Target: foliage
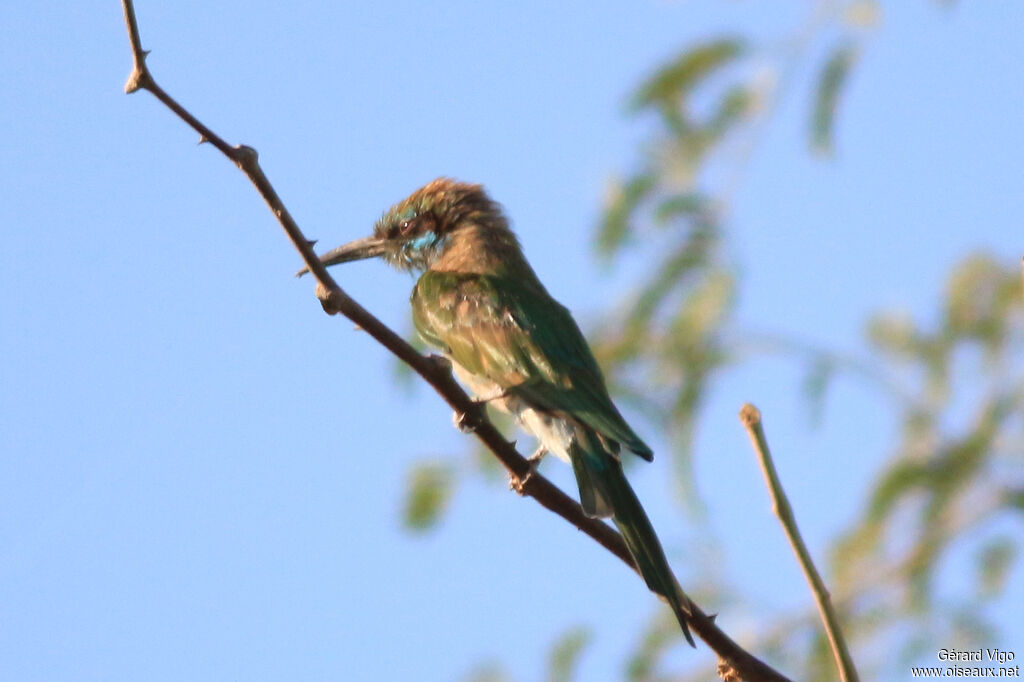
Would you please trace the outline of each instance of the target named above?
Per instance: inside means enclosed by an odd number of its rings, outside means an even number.
[[[857,55],[856,47],[844,43],[836,48],[822,69],[818,82],[812,119],[812,148],[816,151],[823,153],[831,152],[834,136],[834,125],[839,95],[847,79]]]
[[[549,671],[548,678],[550,682],[570,682],[574,677],[575,668],[584,649],[591,639],[591,632],[586,626],[572,628],[563,634],[555,643],[551,650],[549,658]]]
[[[981,254],[966,258],[951,274],[937,327],[929,330],[905,315],[879,314],[867,324],[871,356],[854,359],[780,338],[773,344],[807,366],[803,392],[818,420],[826,389],[836,376],[852,372],[873,378],[880,399],[897,403],[902,438],[878,479],[861,520],[840,539],[833,556],[832,594],[855,645],[878,638],[905,639],[903,653],[911,656],[924,641],[958,641],[966,648],[989,630],[971,605],[935,595],[933,581],[947,550],[970,530],[977,546],[976,596],[987,600],[998,596],[1017,553],[1017,542],[990,530],[995,519],[1019,509],[1024,481],[1006,477],[1021,466],[1024,377],[1012,361],[1023,340],[1020,278],[1016,269]],[[638,170],[613,185],[596,239],[598,254],[607,259],[639,252],[645,261],[663,253],[661,262],[596,334],[598,355],[616,381],[616,388],[661,420],[667,432],[676,436],[677,455],[687,456],[702,397],[716,374],[742,357],[730,340],[737,269],[723,257],[730,184],[721,182],[721,165],[742,166],[747,160],[729,153],[760,134],[781,93],[760,83],[776,84],[810,56],[814,37],[835,32],[825,21],[802,38],[804,46],[779,60],[735,38],[708,41],[671,61],[639,87],[633,101],[636,111],[654,113],[662,124],[646,146]],[[810,147],[819,153],[832,151],[839,98],[862,49],[859,31],[875,22],[879,8],[854,2],[835,18],[850,27],[832,40],[811,92]],[[775,651],[784,668],[812,680],[834,676],[831,655],[813,615],[804,612],[767,633],[754,649]],[[654,620],[631,666],[630,679],[660,679],[670,674],[658,664],[664,647],[676,644]],[[882,660],[862,660],[864,674],[884,666]],[[964,395],[973,397],[973,414],[963,414]],[[758,79],[772,63],[779,79]],[[692,113],[701,109],[712,113],[700,119]],[[909,623],[919,637],[905,637]]]
[[[875,635],[896,630],[909,621],[917,627],[944,627],[971,643],[987,628],[976,616],[967,624],[957,605],[935,593],[934,580],[943,559],[955,543],[977,544],[976,599],[997,598],[1018,546],[999,532],[994,522],[1003,515],[1018,512],[1015,500],[1024,485],[1024,479],[1010,475],[1023,464],[1024,369],[1018,355],[1024,336],[1021,283],[1018,271],[981,254],[966,258],[952,272],[937,325],[931,331],[903,316],[881,315],[868,322],[869,337],[888,375],[906,377],[912,385],[900,402],[901,438],[875,485],[860,522],[839,541],[833,557],[834,590],[847,615],[848,626],[853,632],[868,631]],[[972,395],[971,406],[965,409],[961,397]],[[881,608],[885,625],[874,623]]]
[[[773,340],[773,350],[785,352],[806,368],[801,389],[815,421],[821,420],[824,395],[836,377],[851,373],[870,378],[881,402],[891,406],[900,426],[899,436],[856,523],[835,543],[827,582],[865,679],[893,670],[893,651],[910,658],[938,639],[967,648],[990,632],[976,603],[998,598],[1019,552],[1020,539],[1006,534],[997,522],[1023,511],[1024,391],[1022,295],[1018,266],[976,253],[955,266],[931,324],[894,312],[878,313],[866,323],[867,357],[853,358],[784,338]],[[812,3],[812,21],[784,40],[782,51],[736,36],[716,37],[686,49],[645,78],[630,98],[631,112],[656,121],[632,171],[610,182],[595,239],[597,254],[608,265],[649,264],[610,313],[588,336],[619,400],[632,403],[673,439],[679,484],[692,498],[696,488],[687,465],[702,402],[715,378],[728,367],[753,358],[736,344],[738,269],[727,233],[729,207],[749,157],[798,73],[815,74],[803,93],[808,103],[807,140],[812,151],[828,155],[835,147],[837,112],[870,32],[879,22],[882,7],[869,0]],[[807,611],[779,616],[752,647],[801,679],[830,679],[835,675],[831,656],[809,601]],[[651,621],[626,669],[630,680],[684,679],[668,667],[664,653],[679,642],[674,625],[660,611]],[[955,544],[975,553],[974,593],[965,599],[936,593],[935,578]],[[568,680],[590,634],[573,630],[552,649],[551,679]],[[697,671],[693,679],[714,677],[712,671]]]
[[[637,170],[625,179],[613,181],[607,194],[603,219],[597,230],[597,252],[609,261],[637,248],[654,264],[645,278],[590,337],[593,348],[617,394],[653,418],[674,438],[679,452],[686,454],[694,433],[696,414],[711,374],[729,359],[722,335],[733,308],[736,275],[723,253],[721,202],[700,183],[700,170],[725,148],[756,113],[760,94],[740,64],[750,51],[744,41],[729,36],[698,45],[663,66],[638,87],[631,101],[634,112],[655,114],[661,126],[645,147]],[[694,500],[692,481],[685,465],[678,480]]]
[[[412,530],[423,531],[433,526],[446,508],[450,500],[455,482],[454,470],[445,462],[421,462],[410,472],[403,517],[406,527]]]

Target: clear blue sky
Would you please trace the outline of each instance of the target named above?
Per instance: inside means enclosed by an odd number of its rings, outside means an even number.
[[[122,95],[131,60],[117,2],[4,4],[0,9],[0,197],[4,208],[0,285],[0,680],[323,680],[456,679],[484,659],[499,659],[521,680],[540,678],[547,642],[571,625],[592,624],[596,638],[583,663],[583,680],[615,679],[655,604],[640,583],[607,554],[531,502],[475,480],[459,491],[445,526],[424,538],[401,532],[399,513],[406,470],[421,457],[469,453],[471,442],[452,429],[445,405],[425,388],[410,393],[394,383],[392,359],[347,323],[322,315],[309,281],[291,278],[299,260],[244,177],[147,94]],[[590,241],[606,179],[629,168],[646,124],[624,116],[624,98],[640,77],[693,39],[726,28],[767,36],[801,19],[799,13],[734,2],[566,2],[329,3],[137,2],[143,37],[157,81],[230,141],[251,144],[301,227],[328,246],[366,233],[382,209],[439,174],[483,182],[506,207],[542,280],[586,325],[614,294],[593,258]],[[865,315],[885,305],[930,315],[950,265],[975,247],[1019,259],[1024,209],[1023,16],[1016,3],[962,3],[947,10],[921,0],[891,3],[844,97],[834,161],[808,158],[802,99],[782,110],[744,180],[730,227],[745,274],[740,317],[751,327],[784,330],[839,348],[859,349]],[[763,408],[787,487],[812,549],[821,558],[832,535],[852,521],[893,434],[893,420],[853,383],[838,386],[821,429],[809,430],[792,366],[768,362],[727,375],[710,397],[697,446],[697,476],[723,556],[705,554],[670,498],[668,456],[632,475],[685,585],[722,561],[729,581],[759,598],[741,613],[722,612],[720,623],[736,635],[809,597],[774,521],[736,412],[749,399]],[[349,292],[395,327],[407,330],[409,278],[368,262],[338,273]],[[1024,627],[1008,606],[994,614],[1006,638],[991,644],[1024,656]],[[1024,603],[1020,568],[1011,576],[1009,603]],[[545,470],[565,484],[570,474],[553,462]],[[711,662],[703,646],[691,660]]]

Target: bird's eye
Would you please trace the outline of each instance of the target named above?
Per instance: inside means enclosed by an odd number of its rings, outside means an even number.
[[[408,235],[412,230],[414,226],[412,220],[405,220],[400,223],[399,227],[401,235]]]

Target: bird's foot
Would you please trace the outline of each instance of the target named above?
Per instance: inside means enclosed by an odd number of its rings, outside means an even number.
[[[465,433],[470,433],[476,430],[485,417],[487,405],[496,400],[501,400],[508,396],[503,390],[501,393],[481,398],[472,398],[473,408],[471,412],[460,411],[456,410],[453,414],[453,422],[457,429]],[[446,361],[446,359],[442,358],[440,359]]]
[[[509,487],[520,495],[524,495],[526,485],[536,472],[543,457],[547,454],[547,450],[544,446],[540,446],[536,451],[527,458],[528,466],[527,473],[521,477],[513,473],[510,474]]]

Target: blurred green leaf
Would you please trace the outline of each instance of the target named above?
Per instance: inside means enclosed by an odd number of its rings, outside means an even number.
[[[988,255],[976,254],[963,260],[952,272],[947,283],[945,318],[947,333],[955,339],[976,339],[988,352],[990,359],[996,357],[1003,347],[1009,330],[1014,310],[1020,310],[1021,286],[1019,274],[1016,270],[1006,267]]]
[[[942,553],[948,544],[948,535],[935,524],[928,524],[918,534],[908,559],[904,564],[905,596],[904,608],[912,615],[924,614],[933,606],[932,591],[932,580],[934,576],[934,569]]]
[[[1005,583],[1017,554],[1017,546],[1009,537],[999,537],[991,540],[980,550],[978,557],[979,596],[983,598],[990,598],[998,595],[1003,591]]]
[[[632,99],[631,108],[637,110],[653,105],[672,105],[685,96],[697,85],[715,71],[731,62],[745,51],[745,42],[734,37],[716,39],[693,48],[657,70],[654,74],[638,88]]]
[[[1004,491],[1002,496],[1005,501],[1005,505],[1009,508],[1019,511],[1024,511],[1024,488],[1017,488]]]
[[[450,502],[456,478],[453,468],[448,464],[441,462],[427,462],[418,464],[410,471],[403,515],[403,520],[407,528],[416,531],[423,531],[431,528],[437,523]]]
[[[464,682],[510,682],[512,678],[508,674],[500,662],[494,661],[487,661],[477,665],[464,679]]]
[[[713,268],[708,270],[702,280],[694,286],[680,307],[677,314],[669,326],[670,338],[674,341],[673,348],[678,349],[690,346],[698,339],[704,339],[721,328],[727,313],[731,308],[735,298],[735,280],[729,271],[719,268]]]
[[[833,358],[826,355],[820,355],[811,362],[805,375],[802,388],[803,395],[809,411],[811,423],[819,426],[823,415],[827,390],[831,380],[835,374],[836,368]]]
[[[705,196],[696,192],[686,192],[672,195],[660,201],[654,211],[654,221],[660,224],[665,224],[677,218],[702,216],[707,213],[709,201]]]
[[[557,640],[552,648],[549,660],[549,670],[548,679],[552,682],[570,682],[574,679],[576,667],[583,650],[593,637],[589,628],[580,626],[571,629],[566,632]]]
[[[875,487],[867,509],[867,519],[876,522],[880,521],[890,513],[895,504],[912,491],[917,490],[929,483],[931,476],[931,472],[927,462],[898,459],[891,464],[888,470]]]
[[[628,679],[637,682],[647,682],[655,678],[655,672],[667,650],[678,641],[678,628],[674,621],[668,620],[663,612],[659,611],[658,615],[653,618],[640,643],[630,660],[626,671]]]
[[[811,640],[811,644],[805,664],[805,673],[806,679],[819,680],[825,680],[834,679],[836,671],[836,665],[833,652],[825,633],[821,628],[815,628]]]
[[[631,306],[631,312],[628,321],[630,331],[638,331],[650,322],[658,309],[671,293],[685,284],[689,275],[697,275],[704,265],[708,263],[709,257],[717,241],[717,234],[713,228],[701,225],[692,230],[680,247],[666,257],[655,271],[655,275],[645,285]]]
[[[650,174],[638,174],[622,185],[617,181],[611,186],[602,219],[597,232],[597,252],[604,256],[610,256],[619,251],[632,232],[631,223],[632,215],[638,207],[656,187],[656,179]]]
[[[816,89],[811,128],[812,149],[816,152],[826,154],[831,153],[834,143],[834,125],[840,94],[847,81],[852,66],[858,55],[858,48],[848,43],[836,48],[826,62],[820,74]]]
[[[744,118],[751,110],[755,97],[745,86],[735,86],[726,92],[706,126],[709,135],[715,139],[721,138],[731,129],[734,124]]]
[[[970,603],[957,608],[952,615],[952,630],[951,639],[963,643],[963,649],[976,649],[998,639],[997,635],[977,604]]]
[[[869,319],[867,333],[870,342],[878,349],[895,356],[913,356],[919,348],[918,333],[913,320],[906,314],[890,312],[876,315]]]
[[[900,648],[899,660],[907,662],[918,660],[932,652],[935,640],[929,633],[921,632],[913,632]]]

